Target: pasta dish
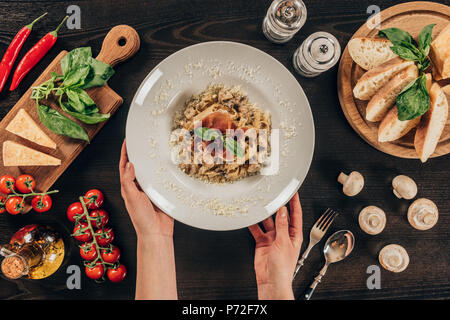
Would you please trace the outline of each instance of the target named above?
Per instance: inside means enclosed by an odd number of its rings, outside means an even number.
[[[271,118],[270,113],[264,112],[249,101],[248,96],[237,87],[228,88],[222,85],[212,85],[198,95],[193,96],[185,102],[184,107],[175,114],[172,136],[170,140],[172,147],[172,155],[182,171],[191,176],[207,182],[215,183],[232,182],[249,176],[258,174],[270,154],[270,146],[269,139],[271,131]]]

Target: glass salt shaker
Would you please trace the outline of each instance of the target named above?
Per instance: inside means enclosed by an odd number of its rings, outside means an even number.
[[[293,56],[293,65],[296,72],[305,77],[314,77],[331,68],[338,62],[341,52],[341,48],[339,42],[332,34],[325,32],[317,32],[310,35],[300,46],[295,52]]]
[[[307,12],[305,4],[300,0],[274,0],[268,10],[266,16],[263,21],[263,27],[262,25],[263,32],[267,39],[275,43],[284,43],[288,41],[301,29],[305,22],[307,17]]]

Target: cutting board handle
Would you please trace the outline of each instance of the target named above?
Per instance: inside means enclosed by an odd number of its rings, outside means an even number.
[[[135,54],[138,50],[140,46],[140,39],[138,34],[135,29],[127,25],[118,25],[111,29],[106,36],[103,42],[101,50],[99,54],[96,59],[114,66],[121,62],[126,60]]]

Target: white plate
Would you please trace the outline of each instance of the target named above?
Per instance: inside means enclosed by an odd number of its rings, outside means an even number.
[[[137,181],[153,202],[162,210],[175,219],[191,226],[211,230],[230,230],[242,228],[259,222],[271,215],[280,207],[286,204],[302,183],[309,169],[314,149],[314,125],[309,103],[301,87],[292,74],[279,62],[266,53],[244,44],[220,41],[202,43],[185,48],[173,54],[164,60],[150,72],[139,88],[132,102],[128,116],[126,130],[127,147],[129,159],[135,165]],[[276,164],[276,154],[279,159],[278,173],[274,175],[260,175],[247,178],[231,184],[207,184],[186,175],[171,161],[169,139],[174,114],[191,95],[200,93],[210,84],[219,83],[229,86],[239,85],[247,93],[250,101],[272,115],[273,129],[279,129],[279,149],[272,143],[272,163]],[[272,136],[276,137],[277,130],[273,130]]]

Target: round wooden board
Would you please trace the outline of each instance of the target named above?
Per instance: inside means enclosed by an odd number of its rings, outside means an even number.
[[[379,150],[391,155],[403,158],[418,158],[413,145],[415,130],[398,140],[391,142],[380,143],[377,138],[378,134],[378,123],[374,123],[370,122],[365,119],[365,110],[367,105],[367,101],[361,101],[353,97],[353,89],[358,79],[363,75],[365,71],[353,62],[346,47],[341,58],[338,74],[338,93],[341,107],[348,121],[355,131],[369,144]],[[380,29],[395,27],[408,31],[416,39],[423,27],[432,23],[436,24],[433,30],[433,39],[450,21],[450,7],[445,5],[433,2],[409,2],[394,6],[380,12],[381,18],[381,25]],[[432,157],[441,156],[450,153],[450,117],[435,151]],[[352,37],[376,37],[378,33],[378,29],[370,29],[366,22]]]

